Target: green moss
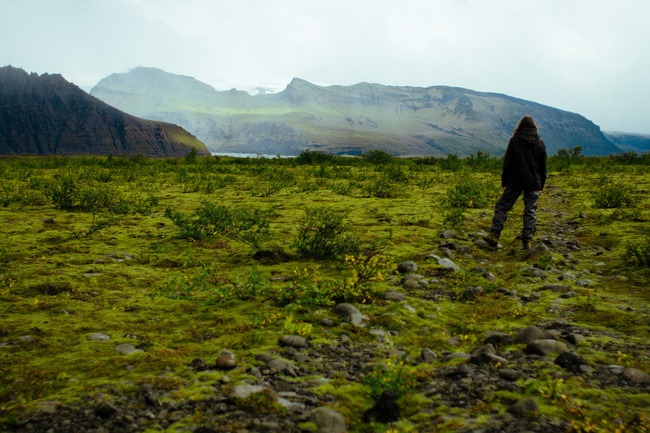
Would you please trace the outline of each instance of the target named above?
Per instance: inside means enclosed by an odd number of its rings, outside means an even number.
[[[503,233],[504,250],[493,252],[472,248],[470,257],[459,253],[453,259],[464,270],[458,274],[444,273],[424,257],[438,250],[445,198],[459,177],[440,165],[397,159],[390,171],[361,159],[335,158],[314,166],[289,160],[243,160],[219,157],[161,160],[110,158],[10,158],[0,160],[3,183],[0,188],[0,342],[9,344],[0,347],[0,395],[15,395],[13,400],[0,399],[3,421],[35,407],[39,400],[75,401],[110,385],[125,393],[135,393],[140,385],[149,383],[167,391],[169,400],[199,400],[208,396],[211,385],[218,385],[221,373],[194,372],[186,366],[197,357],[212,365],[223,348],[235,351],[239,367],[227,373],[234,380],[247,378],[246,368],[259,365],[255,354],[278,350],[278,338],[286,332],[286,319],[311,325],[309,336],[312,345],[334,345],[342,332],[357,342],[376,342],[376,337],[352,325],[321,326],[322,319],[337,319],[329,307],[277,303],[278,296],[311,268],[311,278],[343,284],[353,276],[353,265],[337,258],[307,262],[292,245],[308,208],[327,207],[345,212],[350,235],[364,244],[378,244],[390,264],[382,271],[397,281],[396,263],[415,259],[422,274],[440,281],[427,289],[404,290],[412,313],[403,303],[382,301],[382,292],[398,289],[390,280],[371,282],[367,302],[357,304],[369,318],[369,327],[392,332],[387,342],[417,358],[421,349],[470,352],[483,342],[487,330],[513,334],[525,326],[561,318],[588,332],[577,350],[593,366],[616,364],[650,370],[650,359],[646,352],[650,274],[624,260],[626,242],[648,237],[650,198],[639,193],[629,213],[593,209],[587,190],[597,179],[597,168],[577,163],[569,172],[554,173],[540,202],[538,237],[578,240],[581,249],[560,248],[546,257],[528,260],[518,246],[520,203]],[[553,396],[541,394],[556,380],[536,378],[523,393],[537,399],[543,414],[566,420],[573,419],[562,393],[580,402],[584,418],[592,419],[602,412],[623,414],[626,421],[649,405],[647,394],[599,388],[596,382],[565,380]],[[269,234],[256,245],[215,233],[194,241],[180,238],[178,228],[163,214],[167,207],[192,216],[208,202],[240,209],[274,209],[267,216]],[[369,386],[339,378],[314,390],[317,395],[331,395],[333,406],[345,416],[351,431],[385,431],[388,427],[363,424],[361,414],[373,405]],[[439,406],[416,392],[409,395],[405,416],[394,428],[406,432],[433,425],[441,431],[459,431],[465,427],[463,409]],[[467,234],[490,227],[491,203],[477,209],[465,209],[457,245],[473,245]],[[77,190],[93,192],[72,197],[72,206],[64,211],[48,192],[48,185],[74,174]],[[586,288],[564,280],[578,295],[561,301],[555,292],[538,290],[544,284],[557,282],[564,271],[594,281]],[[217,297],[219,287],[255,286],[252,268],[263,282],[274,277],[264,295],[258,290],[246,299]],[[501,411],[523,395],[498,391],[484,406],[472,408],[478,425],[493,410]],[[650,185],[644,170],[613,165],[624,182],[644,192]],[[412,370],[420,388],[434,378],[441,362]],[[546,268],[547,280],[520,278],[521,268],[535,265]],[[500,288],[541,295],[538,301],[523,303],[501,293]],[[472,173],[479,186],[497,182],[498,169]],[[459,299],[465,288],[480,285],[487,291],[475,300]],[[380,181],[399,192],[396,197],[378,197],[373,191]],[[114,347],[125,342],[145,351],[131,355],[119,355]],[[492,283],[469,269],[482,266],[497,277]],[[110,341],[87,341],[87,335],[100,332],[110,336]],[[268,400],[247,402],[273,411],[280,410]],[[184,296],[176,296],[184,284],[187,280],[194,283]],[[178,424],[190,426],[201,420],[199,414]],[[500,353],[520,353],[520,345],[501,349]],[[106,192],[107,202],[88,202]],[[449,338],[457,337],[459,346],[450,345]],[[32,342],[17,342],[29,334]]]

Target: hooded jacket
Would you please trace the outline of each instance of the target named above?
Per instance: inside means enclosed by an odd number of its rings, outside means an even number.
[[[514,134],[510,139],[505,156],[502,174],[502,187],[513,187],[520,188],[525,191],[538,191],[543,189],[546,181],[546,165],[547,157],[545,145],[535,129],[528,128],[524,128]]]

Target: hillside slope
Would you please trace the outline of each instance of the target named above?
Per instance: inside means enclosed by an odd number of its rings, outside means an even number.
[[[318,86],[296,77],[281,93],[254,96],[238,90],[218,91],[194,78],[170,74],[154,68],[137,68],[127,73],[113,74],[101,81],[92,89],[91,94],[111,105],[137,116],[179,124],[202,140],[213,151],[295,155],[306,149],[342,154],[359,154],[372,150],[382,150],[402,156],[440,155],[448,153],[470,154],[480,150],[495,155],[503,153],[515,124],[522,115],[531,114],[537,119],[550,154],[561,148],[581,146],[585,155],[605,155],[621,151],[604,136],[597,126],[580,115],[504,95],[443,86],[421,87],[402,87],[365,83],[348,86]]]
[[[29,74],[21,69],[9,67],[0,68],[0,154],[6,155],[29,154],[57,154],[64,155],[87,154],[139,155],[155,157],[185,156],[193,147],[201,154],[208,154],[206,146],[179,126],[163,122],[140,119],[122,112],[89,95],[59,75]]]

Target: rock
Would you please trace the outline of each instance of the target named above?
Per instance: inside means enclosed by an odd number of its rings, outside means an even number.
[[[526,258],[531,258],[536,257],[547,254],[550,254],[550,250],[546,244],[544,243],[540,243],[533,246],[526,251]]]
[[[117,408],[112,402],[108,401],[101,401],[94,409],[94,413],[102,418],[107,418],[111,416],[117,412]]]
[[[458,237],[458,235],[452,230],[445,230],[440,233],[440,237],[443,239],[457,239]]]
[[[309,343],[307,339],[301,336],[293,335],[284,336],[279,339],[279,344],[284,347],[305,348],[309,347]]]
[[[536,326],[532,325],[521,330],[515,338],[515,343],[522,343],[527,344],[535,340],[543,339],[547,338],[547,332]]]
[[[397,402],[397,397],[392,391],[383,391],[372,408],[365,412],[362,419],[366,422],[375,421],[382,423],[391,423],[399,420],[401,413],[400,408]]]
[[[138,349],[134,346],[130,344],[121,344],[115,347],[115,351],[124,355],[130,355],[136,353],[140,353],[144,351],[140,349]]]
[[[490,344],[496,347],[501,346],[509,345],[513,343],[513,338],[509,335],[505,333],[499,332],[488,332],[483,344]]]
[[[549,290],[558,293],[565,293],[569,291],[570,289],[568,285],[558,284],[547,284],[543,286],[542,285],[541,290]]]
[[[438,358],[437,354],[430,349],[426,348],[422,350],[420,356],[418,359],[419,364],[420,363],[431,363],[437,360]]]
[[[480,274],[486,279],[491,282],[496,281],[496,277],[484,268],[480,267],[476,267],[471,269],[472,272],[476,272]]]
[[[368,317],[362,314],[357,308],[350,304],[346,303],[342,303],[334,306],[334,312],[340,316],[345,320],[357,326],[361,327],[365,327]]]
[[[635,368],[624,368],[622,372],[623,377],[630,382],[638,384],[645,384],[650,383],[650,375],[643,371]]]
[[[517,417],[526,416],[532,416],[536,414],[540,410],[536,402],[533,398],[527,398],[522,400],[521,400],[516,403],[508,408],[507,412]]]
[[[487,344],[482,346],[477,349],[472,353],[470,358],[470,362],[474,364],[503,364],[507,363],[507,359],[497,356],[494,348],[491,344]]]
[[[222,350],[215,362],[215,368],[219,370],[230,370],[236,367],[237,365],[236,361],[235,356],[231,351],[227,350]]]
[[[449,354],[448,354],[442,359],[446,362],[447,362],[454,359],[463,359],[467,360],[471,358],[471,355],[463,352],[454,352]]]
[[[504,379],[510,381],[517,381],[517,380],[525,377],[526,376],[522,373],[516,370],[508,368],[502,368],[498,370],[499,372],[499,376]]]
[[[451,260],[447,258],[442,258],[437,261],[439,265],[448,270],[455,272],[461,271],[461,268],[455,263]]]
[[[542,339],[533,341],[527,345],[524,351],[528,354],[544,356],[554,353],[560,353],[564,352],[568,350],[567,346],[563,343],[555,340],[549,339]]]
[[[204,360],[199,358],[194,358],[188,365],[191,369],[198,372],[207,370],[208,369],[207,365]]]
[[[588,363],[576,353],[572,351],[568,350],[563,352],[556,358],[554,362],[561,367],[568,371],[575,372],[580,372],[581,366]]]
[[[406,261],[399,264],[398,264],[397,268],[398,272],[403,273],[408,273],[415,272],[418,270],[418,266],[415,262],[411,261]]]
[[[587,279],[580,279],[574,284],[579,287],[587,287],[593,285],[593,283],[591,280]]]
[[[421,288],[428,288],[429,285],[424,276],[419,274],[408,274],[402,278],[400,282],[405,289],[412,289],[410,290]]]
[[[482,239],[478,239],[473,242],[473,243],[475,247],[486,250],[493,251],[496,249],[501,247],[501,244],[499,244],[495,247],[493,247],[484,240]]]
[[[259,385],[239,384],[233,386],[230,394],[232,398],[239,399],[243,399],[255,394],[265,391],[267,389],[265,386]]]
[[[35,341],[33,336],[31,335],[22,335],[24,336],[19,336],[17,339],[19,343],[22,343],[27,344],[32,343]]]
[[[295,372],[293,364],[289,361],[285,359],[279,358],[275,358],[277,359],[273,359],[267,363],[267,368],[270,370],[271,374],[285,374],[292,377],[297,377],[297,373]]]
[[[86,340],[89,341],[108,341],[110,340],[110,336],[100,333],[93,333],[86,336]]]
[[[371,329],[369,332],[370,334],[375,336],[377,341],[381,343],[386,341],[386,331],[385,331],[381,329]]]
[[[401,302],[401,301],[405,301],[406,297],[407,296],[403,293],[394,291],[387,291],[384,295],[385,299],[387,300]]]
[[[484,288],[480,286],[475,286],[477,287],[470,287],[466,289],[465,290],[461,296],[462,299],[467,300],[473,300],[485,293],[485,289]]]
[[[521,275],[524,277],[545,279],[546,277],[546,273],[542,270],[538,268],[530,266],[525,268],[521,271]]]
[[[310,421],[317,425],[318,428],[317,433],[346,433],[347,430],[343,416],[341,414],[330,408],[324,407],[320,407],[315,409],[311,412],[309,417]]]

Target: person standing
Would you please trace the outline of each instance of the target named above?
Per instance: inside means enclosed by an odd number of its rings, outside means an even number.
[[[519,121],[509,142],[506,152],[503,165],[501,185],[503,193],[496,203],[490,233],[484,239],[491,247],[496,247],[510,211],[523,191],[524,197],[523,230],[521,236],[523,248],[527,249],[536,229],[536,212],[538,200],[544,188],[546,177],[546,169],[547,155],[544,141],[540,137],[537,125],[531,116],[523,116]]]

